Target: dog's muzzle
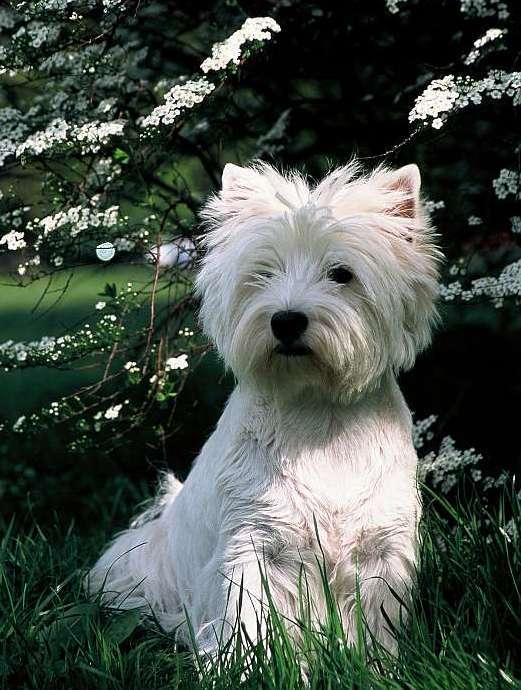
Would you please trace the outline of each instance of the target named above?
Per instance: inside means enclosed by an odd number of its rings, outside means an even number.
[[[279,311],[274,314],[271,319],[271,328],[275,337],[279,342],[275,348],[275,352],[288,356],[303,356],[311,353],[311,349],[298,341],[306,330],[308,325],[308,318],[302,312],[292,311]]]

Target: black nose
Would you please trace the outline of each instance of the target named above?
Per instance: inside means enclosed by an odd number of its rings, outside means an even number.
[[[271,323],[272,332],[279,341],[286,345],[292,344],[303,334],[307,327],[308,323],[308,319],[303,313],[294,311],[279,311],[272,316]]]

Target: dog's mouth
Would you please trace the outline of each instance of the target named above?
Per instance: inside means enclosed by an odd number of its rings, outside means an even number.
[[[300,357],[312,354],[312,352],[310,348],[302,344],[294,344],[290,345],[278,344],[274,349],[275,353],[288,357]]]

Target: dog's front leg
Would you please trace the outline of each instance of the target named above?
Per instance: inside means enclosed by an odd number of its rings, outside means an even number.
[[[410,591],[414,580],[415,540],[412,534],[396,535],[392,538],[382,538],[376,531],[354,555],[353,560],[357,580],[358,596],[353,598],[347,614],[346,626],[351,642],[360,641],[360,627],[370,648],[373,638],[391,653],[396,655],[397,647],[395,632],[407,618],[407,603],[410,598]]]
[[[255,644],[265,637],[268,611],[266,584],[268,577],[267,565],[262,556],[262,546],[255,546],[260,543],[249,534],[237,536],[224,548],[212,578],[207,605],[206,622],[202,625],[198,635],[198,646],[200,650],[213,656],[227,646],[231,652],[234,646],[232,639],[239,631],[244,641]],[[246,539],[250,542],[249,547],[245,548]]]

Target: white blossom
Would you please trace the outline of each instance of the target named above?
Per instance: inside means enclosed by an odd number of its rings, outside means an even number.
[[[98,197],[91,197],[89,206],[79,205],[65,209],[41,218],[36,217],[27,222],[26,228],[37,236],[31,247],[37,252],[41,249],[45,242],[51,242],[52,248],[56,250],[62,243],[68,246],[71,239],[88,230],[110,229],[118,225],[122,220],[119,214],[119,206],[112,206],[103,210],[97,210]],[[40,265],[40,257],[37,253],[19,266],[18,273],[23,276],[29,267]],[[57,267],[63,265],[64,259],[60,253],[51,258],[51,262]]]
[[[429,123],[433,128],[438,129],[442,127],[451,112],[463,109],[470,104],[480,104],[485,96],[494,99],[499,99],[505,96],[512,98],[513,105],[521,105],[521,72],[506,72],[502,70],[490,70],[485,78],[477,79],[467,76],[460,76],[448,75],[440,79],[433,80],[416,100],[414,107],[409,115],[409,122],[419,121]]]
[[[508,3],[504,0],[460,0],[460,11],[464,14],[470,16],[483,17],[495,17],[501,20],[507,19],[509,16]],[[387,9],[392,13],[396,13],[400,10],[402,5],[409,0],[386,0]]]
[[[112,343],[119,338],[124,330],[123,326],[117,323],[117,318],[112,314],[105,314],[99,319],[94,329],[87,323],[74,333],[68,333],[59,337],[45,336],[38,340],[27,342],[17,342],[10,340],[0,343],[0,364],[5,367],[16,368],[20,363],[25,366],[29,364],[46,365],[69,361],[77,356],[80,348],[87,349],[91,351],[102,349],[107,342]]]
[[[416,449],[419,449],[424,446],[426,440],[428,441],[432,439],[433,434],[431,428],[437,420],[437,415],[430,415],[430,416],[422,420],[415,421],[413,425],[412,431],[413,443]]]
[[[26,114],[21,112],[15,108],[9,107],[4,107],[0,109],[0,167],[2,167],[7,159],[15,155],[17,146],[24,140],[30,130],[30,123],[34,112],[31,108]]]
[[[181,355],[167,359],[165,363],[165,370],[167,371],[176,370],[180,370],[184,369],[188,367],[188,354],[181,354]]]
[[[15,154],[18,159],[25,154],[37,155],[61,145],[72,145],[77,144],[82,154],[98,152],[102,145],[107,145],[112,136],[120,136],[123,132],[126,123],[123,119],[105,122],[93,121],[78,125],[70,125],[66,120],[59,118],[54,118],[46,128],[31,135],[16,147]]]
[[[21,249],[27,246],[24,237],[24,233],[13,230],[0,237],[0,245],[7,244],[7,249],[12,251],[16,250]]]
[[[123,406],[122,404],[117,404],[112,406],[111,406],[105,411],[104,415],[105,419],[112,420],[117,418]]]
[[[466,15],[484,18],[485,17],[496,17],[502,20],[507,19],[509,16],[508,3],[504,0],[460,0],[460,11]]]
[[[386,0],[386,4],[387,8],[390,12],[394,14],[400,11],[400,6],[401,5],[407,0]]]
[[[510,218],[511,224],[511,229],[512,233],[517,234],[521,233],[521,216],[514,216]]]
[[[426,200],[424,203],[425,210],[429,215],[437,211],[445,208],[445,202],[442,200],[436,201],[430,200]]]
[[[166,93],[164,98],[165,102],[163,105],[157,107],[147,116],[141,120],[141,127],[146,128],[172,124],[179,116],[203,101],[205,97],[215,89],[215,85],[208,81],[205,77],[189,80],[184,83],[176,85]]]
[[[42,240],[59,229],[67,229],[71,237],[75,236],[89,228],[96,228],[101,227],[110,228],[116,226],[118,222],[119,206],[112,206],[104,210],[97,210],[91,206],[86,206],[78,205],[47,216],[41,219],[37,218],[32,219],[28,224],[28,228],[38,233],[40,239],[35,242],[35,246],[38,247]]]
[[[137,373],[139,372],[139,368],[136,362],[134,361],[127,361],[124,366],[124,368],[127,372],[132,373]]]
[[[475,299],[483,297],[490,299],[496,307],[501,307],[505,298],[512,297],[521,298],[521,259],[508,265],[503,269],[498,277],[488,276],[472,280],[468,288],[464,288],[460,281],[456,281],[445,285],[440,285],[440,296],[447,302],[453,301],[457,298],[465,302],[469,302]]]
[[[103,310],[106,306],[106,302],[102,301],[98,301],[95,305],[95,309],[98,310]]]
[[[55,25],[39,21],[32,21],[26,25],[22,25],[12,36],[13,42],[25,43],[34,48],[40,48],[45,44],[49,44],[55,42],[59,35],[59,28]]]
[[[71,133],[71,139],[80,144],[80,149],[83,153],[98,152],[102,145],[106,145],[112,137],[122,135],[126,122],[123,120],[115,120],[106,122],[94,121],[72,128]]]
[[[14,28],[16,21],[14,12],[10,8],[6,7],[0,7],[0,28]]]
[[[239,64],[243,45],[247,42],[252,41],[259,41],[263,42],[272,38],[272,33],[280,32],[281,29],[278,23],[271,17],[257,17],[246,19],[241,28],[235,32],[223,42],[217,43],[212,46],[211,56],[204,60],[200,67],[203,72],[218,71],[225,69],[230,63]]]
[[[511,195],[519,199],[521,195],[521,173],[504,168],[500,172],[498,178],[494,179],[492,183],[496,196],[500,199],[504,199],[508,196]]]
[[[463,451],[456,448],[455,441],[449,436],[445,436],[441,442],[438,452],[432,451],[420,459],[418,467],[418,477],[420,481],[425,482],[428,478],[433,486],[440,489],[443,493],[447,493],[457,482],[462,471],[467,468],[474,468],[482,459],[482,455],[478,453],[472,448]]]
[[[128,252],[133,250],[136,246],[136,241],[127,237],[116,237],[113,242],[114,246],[119,252],[123,251],[124,252]]]
[[[26,416],[22,414],[16,421],[13,425],[12,430],[16,432],[18,432],[22,431],[23,426],[26,420]]]
[[[37,155],[50,148],[67,140],[69,126],[63,119],[57,118],[50,123],[46,129],[35,133],[31,135],[22,143],[16,149],[16,156],[21,157],[26,151],[34,155]]]
[[[473,64],[478,58],[480,56],[481,50],[484,46],[502,37],[507,33],[507,29],[500,29],[496,28],[494,29],[490,29],[481,37],[474,42],[473,49],[464,60],[465,65]]]
[[[110,11],[114,12],[115,11],[120,11],[125,8],[126,0],[102,0],[102,4],[104,12],[106,13]]]

